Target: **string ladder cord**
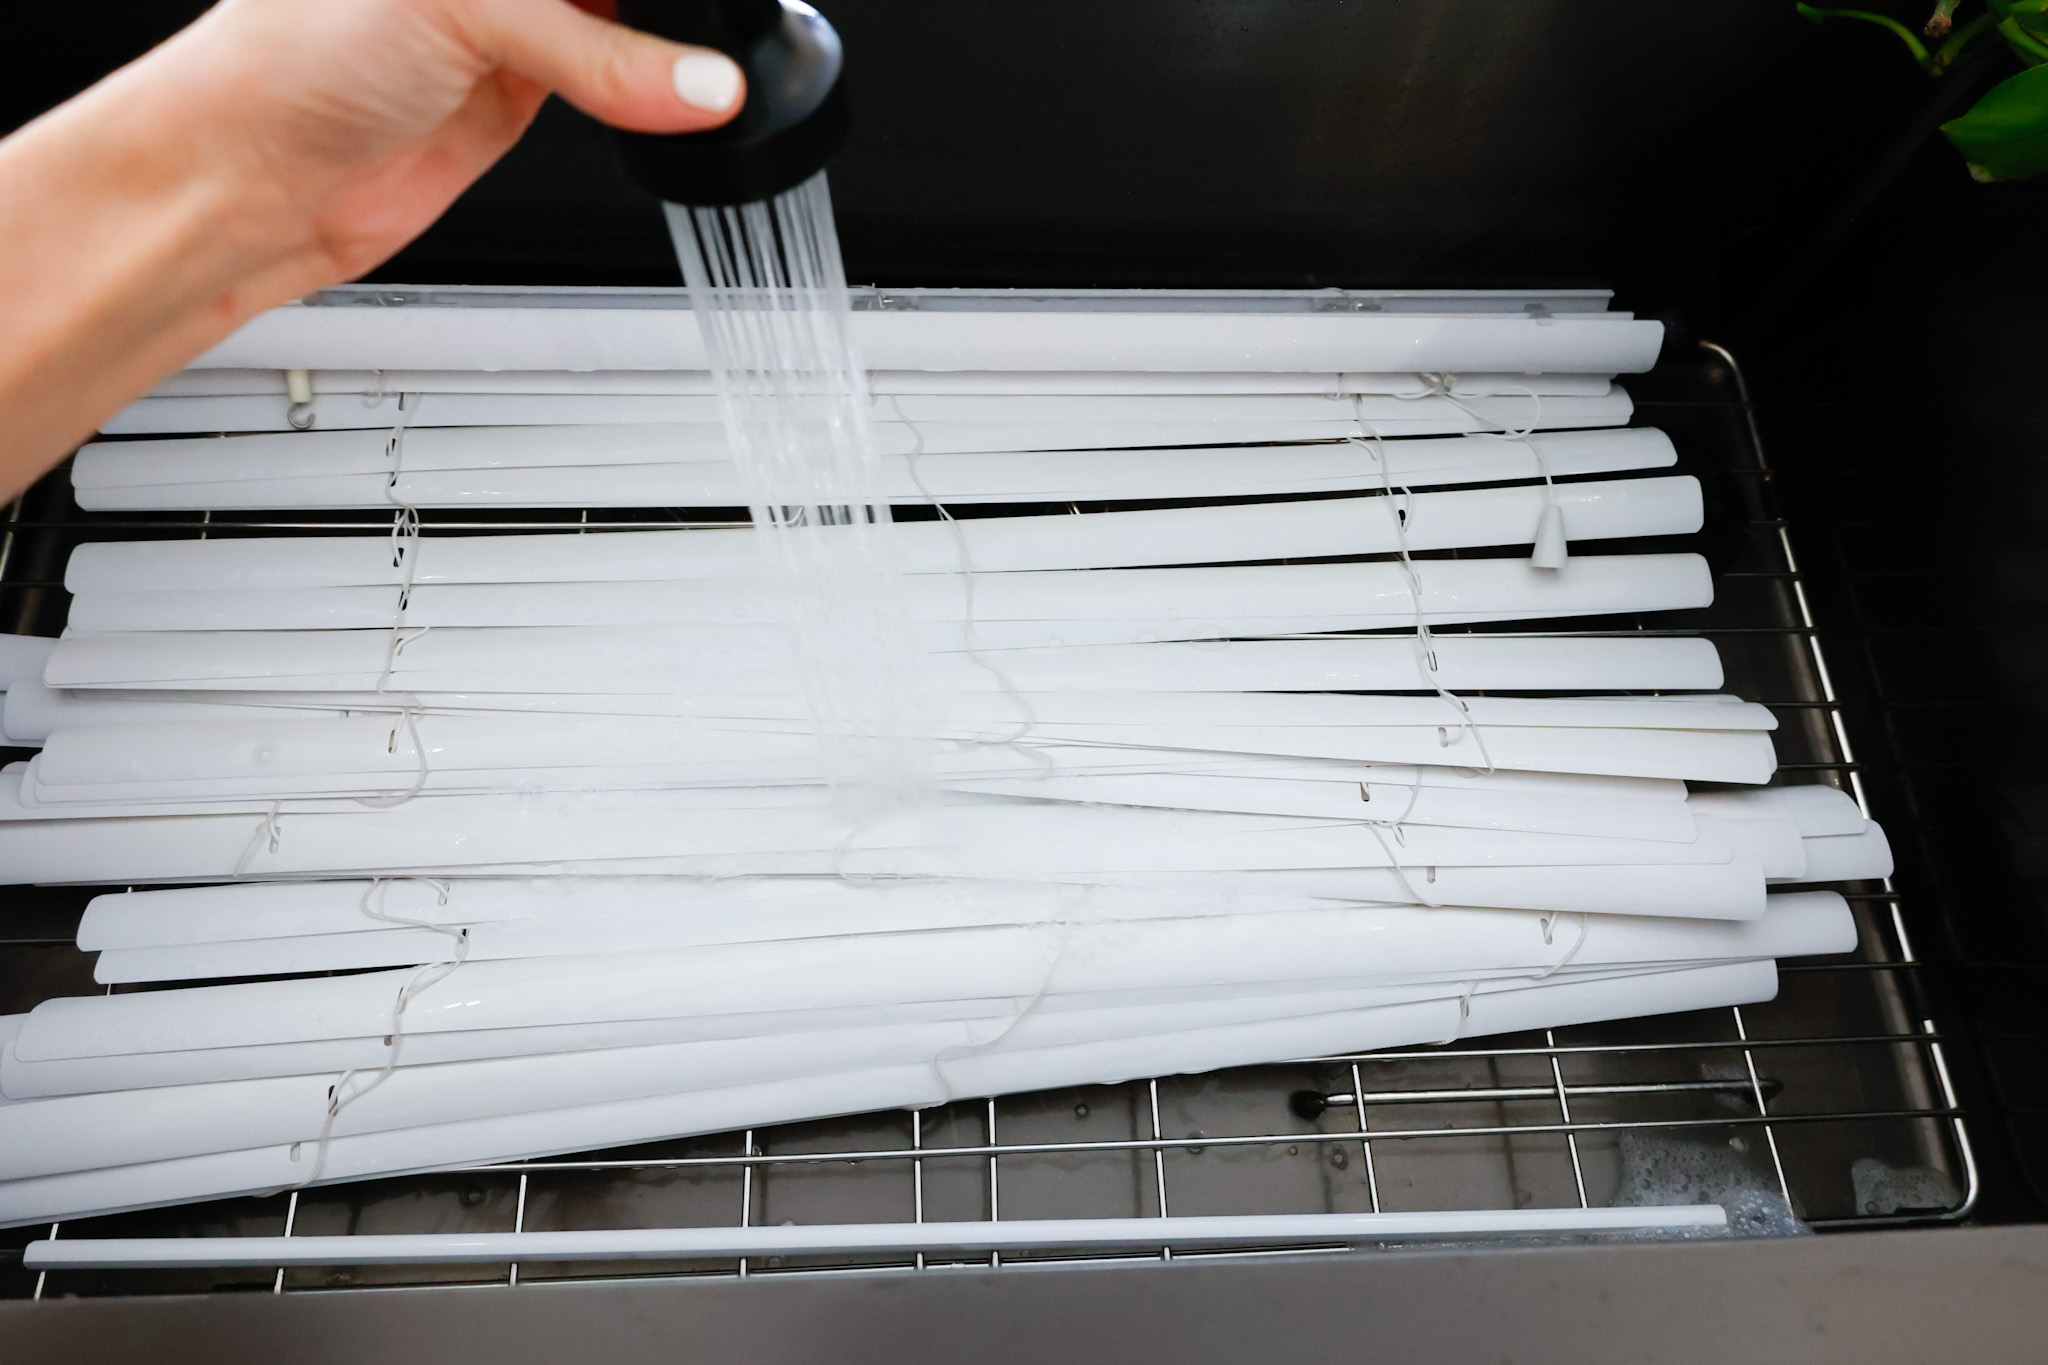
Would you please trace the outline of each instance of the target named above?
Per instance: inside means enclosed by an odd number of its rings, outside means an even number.
[[[405,647],[427,634],[430,627],[409,628],[406,623],[411,594],[416,583],[422,531],[418,510],[399,495],[408,414],[419,396],[400,391],[396,419],[385,444],[389,467],[384,495],[395,508],[390,534],[392,565],[400,574],[392,628],[388,636],[385,663],[374,690],[380,695],[390,692],[397,662]],[[415,699],[399,711],[388,741],[387,753],[395,753],[400,732],[404,731],[412,742],[417,760],[417,772],[410,787],[402,791],[355,798],[358,804],[377,809],[388,809],[407,804],[423,790],[430,776],[428,755],[418,728],[423,709]],[[384,378],[381,371],[377,373],[380,395]]]
[[[354,1067],[342,1072],[328,1091],[325,1112],[311,1169],[300,1185],[311,1186],[323,1176],[336,1123],[343,1111],[384,1084],[399,1067],[405,1036],[403,1028],[406,1008],[419,994],[450,977],[467,959],[470,949],[469,927],[448,925],[437,920],[395,915],[388,910],[388,888],[393,880],[418,880],[437,889],[437,905],[446,906],[451,888],[446,880],[376,878],[366,888],[358,907],[366,917],[392,924],[426,929],[452,937],[455,947],[451,959],[421,965],[396,993],[388,1032],[384,1040],[388,1050],[385,1063],[366,1084],[355,1084],[364,1072]]]
[[[1480,729],[1465,701],[1441,683],[1439,662],[1427,617],[1420,571],[1411,555],[1407,527],[1412,512],[1413,492],[1404,485],[1399,487],[1400,501],[1395,500],[1397,486],[1393,483],[1383,437],[1366,420],[1361,402],[1354,396],[1354,414],[1362,435],[1352,438],[1353,443],[1370,452],[1378,467],[1384,498],[1395,530],[1398,562],[1414,608],[1414,631],[1412,639],[1418,666],[1437,696],[1457,711],[1461,736],[1470,736],[1478,747],[1486,774],[1497,770]],[[1452,743],[1445,728],[1439,727],[1440,744],[1447,749]]]
[[[1472,434],[1489,439],[1518,443],[1531,455],[1543,483],[1544,504],[1532,541],[1531,563],[1539,569],[1556,570],[1564,568],[1569,557],[1568,542],[1554,480],[1540,446],[1532,438],[1541,425],[1543,407],[1542,396],[1526,385],[1505,386],[1530,398],[1534,408],[1527,426],[1517,429],[1502,424],[1502,431],[1481,430]],[[1424,386],[1423,393],[1396,395],[1402,399],[1439,398],[1453,405],[1486,428],[1497,420],[1480,412],[1453,393],[1457,375],[1449,372],[1426,372],[1418,375]]]

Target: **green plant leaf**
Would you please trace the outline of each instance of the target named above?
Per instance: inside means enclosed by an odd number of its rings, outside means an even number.
[[[2048,172],[2048,66],[2036,66],[2011,77],[1989,90],[1968,112],[1942,125],[1942,130],[1963,155],[1973,177],[1983,181],[2005,181],[2021,179]]]

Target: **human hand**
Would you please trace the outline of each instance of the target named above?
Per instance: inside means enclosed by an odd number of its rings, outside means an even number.
[[[107,416],[259,311],[368,271],[417,235],[517,140],[551,90],[601,120],[641,133],[689,132],[724,124],[744,103],[744,76],[729,58],[627,29],[559,0],[222,0],[192,27],[0,143],[0,293],[9,299],[9,326],[0,332],[0,494],[11,495],[88,435]]]
[[[202,140],[192,170],[234,182],[244,215],[259,214],[280,240],[293,240],[302,276],[286,289],[286,297],[364,273],[419,234],[519,138],[551,90],[604,122],[641,132],[676,133],[725,123],[744,102],[744,77],[730,58],[628,29],[559,0],[225,0],[113,82],[135,77],[134,97],[172,127],[187,126]]]

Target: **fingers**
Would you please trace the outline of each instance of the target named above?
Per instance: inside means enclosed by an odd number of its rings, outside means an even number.
[[[597,17],[562,0],[469,0],[451,7],[470,40],[486,55],[515,72],[543,84],[594,117],[619,127],[638,132],[688,132],[718,126],[737,113],[745,98],[745,79],[736,62],[710,49],[677,44]]]

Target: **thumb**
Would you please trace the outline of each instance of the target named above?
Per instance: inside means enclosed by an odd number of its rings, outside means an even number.
[[[737,113],[745,100],[745,78],[738,64],[716,50],[676,43],[600,18],[561,0],[475,0],[451,7],[468,40],[495,62],[550,89],[594,118],[631,131],[657,133],[691,132],[723,125]]]

